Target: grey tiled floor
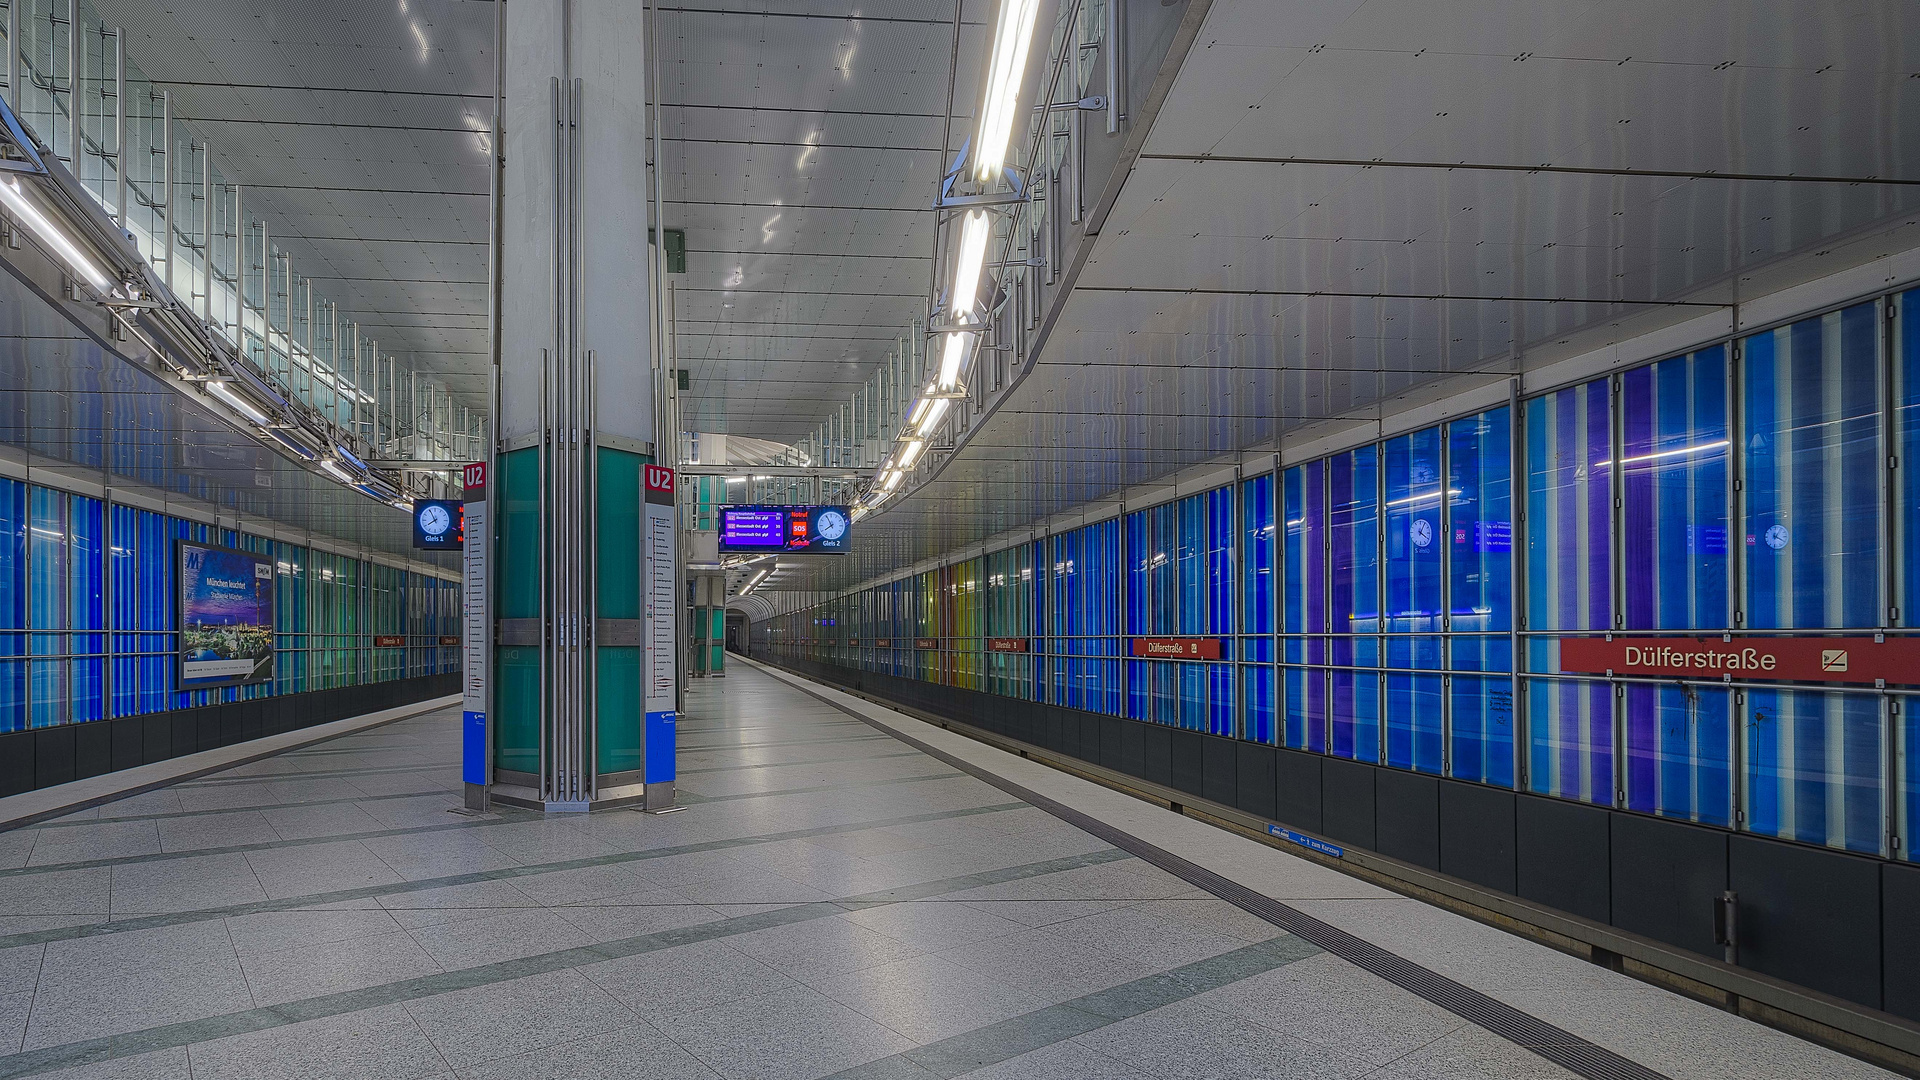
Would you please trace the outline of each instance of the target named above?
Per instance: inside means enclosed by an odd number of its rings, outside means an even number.
[[[680,725],[682,813],[657,818],[626,811],[554,819],[508,808],[486,818],[457,817],[457,715],[433,714],[274,757],[0,838],[0,1077],[86,1078],[752,1078],[912,1078],[1567,1077],[1556,1067],[749,668],[698,688]]]

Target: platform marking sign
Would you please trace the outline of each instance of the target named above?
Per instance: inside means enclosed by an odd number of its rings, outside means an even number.
[[[1311,836],[1297,832],[1276,824],[1270,824],[1267,830],[1269,834],[1333,858],[1341,858],[1345,855],[1343,848]]]

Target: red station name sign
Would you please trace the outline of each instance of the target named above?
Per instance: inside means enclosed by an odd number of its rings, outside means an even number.
[[[1133,637],[1131,641],[1130,653],[1133,657],[1199,660],[1220,660],[1223,655],[1223,642],[1220,638],[1200,637]]]
[[[1024,653],[1028,651],[1028,639],[1021,637],[988,637],[986,641],[988,651],[1004,653]]]
[[[1716,638],[1620,637],[1610,641],[1600,638],[1561,638],[1560,646],[1561,671],[1577,673],[1689,678],[1730,678],[1746,680],[1908,684],[1920,682],[1920,638],[1823,637],[1738,638],[1730,642]]]

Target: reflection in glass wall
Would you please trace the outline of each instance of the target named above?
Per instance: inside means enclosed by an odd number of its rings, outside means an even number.
[[[1332,611],[1331,727],[1329,752],[1337,756],[1378,763],[1381,750],[1381,707],[1379,666],[1380,596],[1380,551],[1379,478],[1376,447],[1368,445],[1330,459],[1329,583]]]
[[[1743,339],[1744,546],[1746,557],[1746,625],[1753,628],[1859,628],[1879,625],[1880,463],[1879,303],[1865,303]]]
[[[1276,687],[1273,667],[1276,597],[1274,477],[1270,474],[1251,477],[1241,486],[1242,606],[1238,659],[1244,662],[1241,671],[1241,694],[1243,702],[1243,738],[1268,745],[1276,740]]]
[[[458,671],[459,650],[440,641],[460,634],[457,583],[344,555],[284,543],[38,485],[0,477],[0,732],[49,727],[265,696]],[[182,540],[226,545],[273,556],[277,565],[275,683],[182,692],[178,688],[178,542]],[[404,647],[372,650],[373,635],[404,635]]]
[[[1862,303],[1490,408],[1128,513],[1042,542],[1035,625],[1046,627],[1038,695],[1073,707],[1798,842],[1911,860],[1920,808],[1920,728],[1906,706],[1914,685],[1815,684],[1632,669],[1623,651],[1667,640],[1733,643],[1781,637],[1897,636],[1920,621],[1920,423],[1920,321],[1907,310],[1917,292]],[[1218,637],[1224,661],[1118,658],[1145,636]],[[1087,579],[1097,530],[1111,578]]]
[[[1443,601],[1441,583],[1444,520],[1442,514],[1448,492],[1443,486],[1439,428],[1430,428],[1389,440],[1384,445],[1384,515],[1386,667],[1387,700],[1386,763],[1433,774],[1442,771],[1443,708],[1440,675],[1429,673],[1399,673],[1391,669],[1419,669],[1436,673],[1442,664]]]
[[[1313,461],[1284,471],[1284,545],[1282,631],[1285,635],[1283,648],[1284,712],[1284,745],[1322,753],[1326,748],[1326,677],[1323,667],[1327,660],[1325,634],[1327,625],[1325,558],[1326,519],[1325,461]]]
[[[1611,584],[1612,494],[1609,471],[1594,464],[1611,458],[1611,412],[1608,380],[1596,380],[1532,399],[1525,404],[1527,627],[1530,631],[1609,630],[1613,625]],[[1613,691],[1605,682],[1535,679],[1527,682],[1530,790],[1590,802],[1613,802]],[[1526,638],[1529,671],[1559,671],[1559,638],[1540,634]]]
[[[1448,758],[1451,776],[1512,787],[1515,774],[1513,663],[1513,619],[1511,454],[1513,441],[1508,408],[1501,408],[1447,424],[1448,616],[1450,669],[1485,674],[1451,676]]]

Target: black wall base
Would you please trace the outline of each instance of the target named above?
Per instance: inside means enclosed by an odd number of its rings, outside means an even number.
[[[1920,867],[1720,829],[1256,744],[1095,713],[795,659],[778,664],[803,675],[1074,758],[1546,907],[1720,960],[1713,927],[1713,903],[1726,890],[1738,894],[1741,967],[1876,1010],[1920,1021]]]
[[[0,796],[11,795],[457,693],[461,677],[456,673],[395,680],[17,732],[0,735]]]

